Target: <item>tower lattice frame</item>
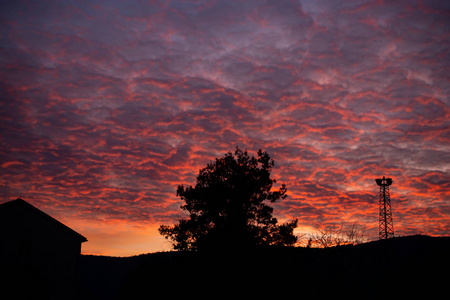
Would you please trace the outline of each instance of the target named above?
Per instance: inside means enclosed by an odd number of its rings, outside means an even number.
[[[385,178],[384,175],[382,179],[376,179],[377,186],[380,186],[379,195],[379,239],[386,239],[394,237],[394,229],[392,215],[389,186],[392,184],[393,180],[390,178]]]

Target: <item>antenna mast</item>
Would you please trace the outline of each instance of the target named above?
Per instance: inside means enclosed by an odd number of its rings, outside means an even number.
[[[379,197],[380,200],[379,205],[380,212],[379,215],[379,239],[386,239],[394,237],[394,231],[392,215],[390,197],[389,186],[392,185],[393,181],[391,178],[387,178],[383,177],[384,178],[375,180],[378,186],[380,186]]]

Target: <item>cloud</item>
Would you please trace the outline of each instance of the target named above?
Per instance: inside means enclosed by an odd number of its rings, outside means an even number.
[[[260,1],[170,2],[106,1],[44,1],[32,4],[20,1],[1,3],[0,26],[3,38],[0,48],[0,184],[5,201],[20,195],[56,215],[73,214],[86,222],[125,222],[153,227],[174,222],[182,216],[175,193],[178,184],[193,184],[199,169],[236,146],[247,148],[253,153],[260,148],[266,149],[275,160],[274,177],[288,185],[289,199],[276,205],[278,219],[299,218],[305,229],[321,221],[327,224],[359,220],[367,225],[375,237],[377,224],[377,189],[373,180],[382,175],[394,177],[392,189],[395,227],[399,234],[422,232],[437,235],[448,234],[448,227],[442,225],[449,216],[447,179],[449,171],[449,95],[448,58],[450,52],[448,4],[434,1],[382,3],[375,1],[287,1],[268,2]],[[408,221],[415,216],[420,220],[416,225]]]

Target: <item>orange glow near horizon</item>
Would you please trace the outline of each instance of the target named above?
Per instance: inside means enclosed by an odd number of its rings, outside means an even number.
[[[94,255],[119,256],[124,257],[148,253],[172,250],[170,243],[157,232],[157,227],[153,226],[143,227],[136,224],[116,224],[106,227],[102,224],[96,224],[90,222],[88,226],[74,223],[74,227],[79,227],[88,239],[88,241],[82,244],[81,254]]]

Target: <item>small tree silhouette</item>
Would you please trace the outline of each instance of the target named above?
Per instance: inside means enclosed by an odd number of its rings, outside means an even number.
[[[292,233],[297,224],[297,219],[278,226],[278,220],[272,216],[273,208],[265,204],[267,200],[272,203],[287,197],[287,190],[284,184],[277,190],[271,189],[276,180],[269,177],[275,161],[265,152],[260,149],[257,154],[257,158],[249,156],[246,150],[242,150],[237,147],[233,155],[230,151],[223,157],[216,160],[205,168],[200,170],[195,187],[178,186],[177,195],[186,203],[180,207],[189,213],[189,219],[181,219],[177,225],[171,226],[160,225],[159,232],[166,238],[172,240],[174,249],[181,250],[247,248],[262,245],[292,245],[297,241],[297,237]]]
[[[325,226],[315,225],[315,233],[309,234],[309,238],[307,242],[307,247],[311,247],[313,246],[321,248],[326,248],[339,246],[344,245],[354,245],[363,243],[367,242],[367,238],[365,236],[365,226],[360,226],[356,221],[350,225],[345,226],[341,224],[340,226],[332,225]]]

